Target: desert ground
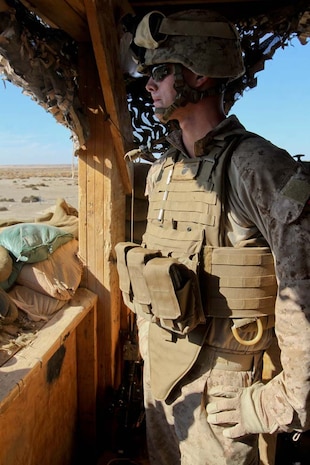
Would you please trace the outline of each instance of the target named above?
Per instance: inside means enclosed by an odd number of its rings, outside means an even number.
[[[78,178],[77,165],[0,165],[0,221],[9,220],[32,221],[52,210],[58,198],[62,198],[70,205],[78,210]]]

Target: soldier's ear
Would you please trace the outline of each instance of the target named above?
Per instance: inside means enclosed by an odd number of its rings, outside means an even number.
[[[198,75],[196,75],[195,78],[195,86],[197,89],[206,88],[208,87],[207,84],[210,79],[208,76]]]

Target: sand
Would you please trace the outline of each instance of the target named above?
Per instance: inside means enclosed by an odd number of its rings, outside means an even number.
[[[9,220],[32,221],[54,209],[57,198],[64,198],[67,203],[78,210],[78,177],[77,166],[63,165],[22,165],[18,166],[0,165],[0,220]]]

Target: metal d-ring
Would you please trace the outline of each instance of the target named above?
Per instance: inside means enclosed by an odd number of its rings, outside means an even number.
[[[251,346],[257,343],[261,340],[263,333],[263,325],[260,318],[256,318],[257,329],[257,333],[255,337],[253,339],[249,340],[245,340],[241,338],[235,325],[233,325],[231,329],[234,336],[237,341],[241,344],[247,346]]]

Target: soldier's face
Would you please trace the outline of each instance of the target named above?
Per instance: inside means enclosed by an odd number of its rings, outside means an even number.
[[[175,100],[177,94],[174,85],[175,79],[173,71],[173,64],[163,64],[155,66],[150,69],[150,76],[147,82],[146,86],[146,90],[150,93],[154,103],[154,110],[155,114],[160,121],[161,119],[161,111],[169,107]]]

